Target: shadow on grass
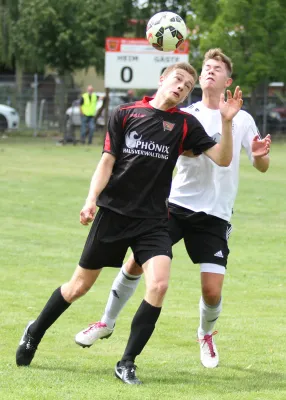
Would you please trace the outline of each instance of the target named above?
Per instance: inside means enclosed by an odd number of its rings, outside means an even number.
[[[239,391],[255,391],[260,392],[266,390],[281,391],[286,389],[286,374],[276,372],[272,372],[255,369],[247,369],[234,366],[229,366],[225,368],[220,367],[212,371],[202,368],[201,372],[197,372],[195,373],[190,370],[176,370],[174,374],[167,374],[163,377],[162,374],[151,375],[143,379],[145,383],[152,383],[168,385],[189,384],[195,388],[204,387],[212,387],[213,393],[221,393]]]
[[[158,369],[149,370],[145,367],[138,369],[137,374],[140,379],[146,384],[163,384],[169,386],[186,384],[191,386],[196,389],[208,387],[215,393],[220,394],[237,391],[251,392],[255,391],[259,392],[272,390],[276,392],[286,390],[286,374],[275,372],[270,372],[251,368],[251,370],[232,365],[224,368],[220,367],[211,371],[203,368],[200,372],[195,373],[190,370],[176,370],[173,374],[167,373],[164,375],[163,369],[158,374]],[[28,368],[35,370],[50,371],[63,371],[70,373],[82,374],[86,376],[108,379],[108,377],[114,377],[114,366],[106,367],[97,366],[96,368],[87,366],[86,367],[44,364],[40,365],[35,364]]]
[[[44,364],[39,365],[35,364],[30,365],[32,366],[26,367],[22,367],[29,369],[34,370],[53,371],[51,372],[57,371],[80,374],[95,376],[104,376],[106,377],[112,375],[114,372],[115,363],[113,367],[112,365],[106,368],[107,367],[101,367],[99,364],[97,368],[86,366],[86,368],[75,366],[73,367],[71,366],[51,364],[48,365]]]

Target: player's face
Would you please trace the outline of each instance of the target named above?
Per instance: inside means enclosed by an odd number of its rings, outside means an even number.
[[[215,89],[221,92],[232,83],[232,79],[228,75],[227,69],[225,64],[221,61],[213,59],[209,59],[204,65],[199,79],[202,90]]]
[[[190,92],[193,88],[194,84],[194,77],[184,70],[180,69],[176,69],[166,76],[161,78],[161,85],[162,91],[166,100],[170,103],[174,105],[174,106],[184,101]]]

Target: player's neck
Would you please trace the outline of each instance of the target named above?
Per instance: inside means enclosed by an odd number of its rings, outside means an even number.
[[[155,97],[155,98],[150,101],[149,104],[154,108],[162,111],[166,111],[172,108],[176,106],[174,104],[169,102],[162,98]]]
[[[202,102],[206,108],[215,110],[219,109],[220,95],[220,94],[215,93],[211,93],[206,91],[204,93],[203,91]]]

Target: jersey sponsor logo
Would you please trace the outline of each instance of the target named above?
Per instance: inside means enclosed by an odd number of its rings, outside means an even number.
[[[131,149],[136,148],[137,146],[137,142],[140,142],[141,144],[140,140],[142,136],[141,134],[140,138],[136,131],[132,131],[130,134],[126,134],[125,139],[126,146]]]
[[[140,136],[135,130],[131,132],[126,134],[125,137],[125,143],[126,147],[123,149],[123,153],[136,154],[152,157],[164,159],[169,159],[169,151],[170,147],[165,145],[155,143],[154,141],[145,141],[141,140],[143,135]]]
[[[164,131],[169,130],[167,131],[172,131],[175,125],[174,123],[171,123],[167,121],[163,121],[163,127]]]

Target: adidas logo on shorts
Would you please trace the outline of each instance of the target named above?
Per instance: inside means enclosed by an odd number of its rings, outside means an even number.
[[[224,258],[224,256],[221,250],[217,252],[214,254],[214,256],[222,258]]]

